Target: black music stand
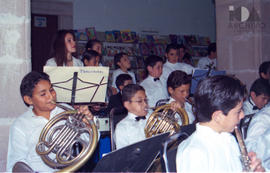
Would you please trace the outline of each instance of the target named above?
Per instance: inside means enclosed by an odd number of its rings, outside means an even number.
[[[169,135],[169,131],[168,133],[161,134],[144,140],[142,141],[114,151],[103,157],[97,164],[97,165],[93,171],[94,172],[145,172],[149,169],[153,162],[155,158],[159,155],[160,149],[162,146],[162,142],[166,140]]]

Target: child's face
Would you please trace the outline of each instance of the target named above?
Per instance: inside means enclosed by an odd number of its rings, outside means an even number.
[[[122,91],[123,88],[129,84],[132,84],[133,83],[132,80],[125,80],[122,86],[121,84],[119,87],[119,89]]]
[[[98,63],[96,62],[96,58],[96,57],[89,60],[85,59],[84,62],[85,66],[97,66]]]
[[[148,111],[148,106],[147,99],[146,95],[144,91],[140,90],[141,91],[137,91],[136,94],[132,97],[130,101],[128,101],[124,102],[124,105],[128,111],[129,112],[130,112],[138,116],[143,116],[147,115]]]
[[[100,54],[101,56],[102,52],[102,47],[100,43],[95,43],[92,48],[92,50],[94,50]],[[100,57],[99,56],[99,58],[100,58]]]
[[[173,98],[178,102],[181,104],[184,104],[186,99],[189,96],[190,84],[185,84],[183,85],[182,85],[174,89],[173,90],[170,86],[168,89],[169,92],[172,98]]]
[[[24,99],[28,104],[33,106],[33,110],[36,115],[41,116],[45,115],[49,115],[51,111],[55,108],[55,104],[50,103],[53,101],[55,102],[56,100],[56,93],[52,86],[50,82],[45,80],[40,80],[36,85],[33,91],[32,96],[33,97],[25,96],[24,95]]]
[[[163,63],[161,62],[157,62],[153,67],[149,66],[147,68],[150,75],[155,78],[160,77],[162,73],[163,69]]]
[[[166,56],[169,62],[173,64],[177,63],[178,59],[178,51],[175,49],[170,49],[170,50],[167,54],[166,52]]]
[[[129,69],[131,66],[130,61],[127,55],[122,55],[124,56],[120,59],[120,63],[119,61],[118,64],[120,67],[120,68]]]
[[[261,109],[267,104],[269,100],[269,96],[263,94],[256,96],[255,92],[252,91],[251,93],[251,97],[256,106],[260,109]]]
[[[75,42],[72,34],[68,33],[67,33],[65,37],[65,43],[66,49],[68,53],[72,53],[76,52],[76,42]]]
[[[243,104],[243,101],[240,101],[235,107],[229,111],[227,115],[222,114],[219,123],[221,127],[221,131],[224,132],[231,132],[233,131],[235,127],[240,121],[244,116],[244,113],[242,108]]]

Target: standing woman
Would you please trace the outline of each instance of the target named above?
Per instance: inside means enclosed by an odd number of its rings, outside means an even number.
[[[53,44],[53,58],[48,59],[45,66],[83,66],[83,64],[80,59],[75,58],[72,54],[76,52],[76,43],[74,34],[72,30],[60,30],[58,31]]]

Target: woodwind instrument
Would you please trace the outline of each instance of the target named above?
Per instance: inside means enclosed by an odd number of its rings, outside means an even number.
[[[249,159],[247,150],[245,144],[243,140],[242,135],[238,127],[236,125],[235,130],[236,137],[239,145],[239,146],[241,154],[241,158],[240,159],[242,163],[244,173],[245,172],[252,172],[252,169],[250,167],[250,159]]]

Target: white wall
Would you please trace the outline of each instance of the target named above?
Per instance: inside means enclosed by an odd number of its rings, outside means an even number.
[[[210,37],[212,41],[216,41],[215,24],[215,5],[213,4],[213,0],[90,0],[76,0],[74,3],[74,15],[73,17],[74,29],[82,29],[86,27],[93,26],[95,27],[97,31],[103,31],[116,29],[117,30],[122,30],[129,29],[140,33],[143,30],[150,30],[159,31],[160,35],[175,34],[197,34]]]

